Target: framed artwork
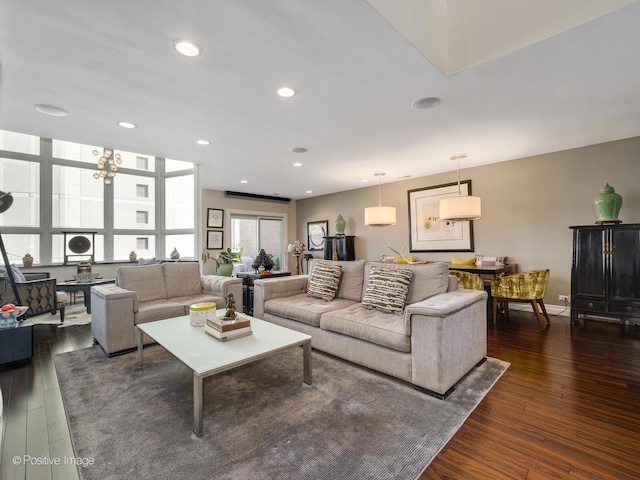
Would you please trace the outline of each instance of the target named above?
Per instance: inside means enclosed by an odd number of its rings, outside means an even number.
[[[325,241],[324,237],[328,235],[328,220],[322,221],[308,222],[307,225],[308,240],[307,245],[307,249],[311,251],[316,250],[323,250]]]
[[[218,249],[223,249],[223,231],[207,230],[207,249],[213,250]]]
[[[408,191],[408,199],[410,252],[458,252],[473,251],[473,221],[452,221],[439,219],[439,203],[441,199],[458,195],[458,182],[417,189]],[[471,195],[471,180],[460,181],[460,194],[464,196]]]
[[[219,209],[207,208],[207,228],[223,228],[224,211],[223,209]]]

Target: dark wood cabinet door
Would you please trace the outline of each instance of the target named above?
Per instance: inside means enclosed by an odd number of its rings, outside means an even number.
[[[609,255],[611,263],[611,300],[634,301],[640,300],[640,230],[621,229],[613,228],[611,231],[611,245],[613,246]]]
[[[572,295],[578,295],[587,296],[604,299],[607,295],[607,287],[606,270],[607,266],[605,262],[606,258],[603,254],[603,247],[606,243],[606,237],[607,233],[605,229],[597,228],[591,228],[587,229],[578,229],[574,230],[574,253],[572,279]]]

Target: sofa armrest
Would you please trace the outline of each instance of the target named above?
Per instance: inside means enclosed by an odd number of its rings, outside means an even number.
[[[411,321],[412,383],[423,387],[443,395],[464,375],[487,355],[487,326],[486,305],[487,293],[482,291],[458,289],[454,291],[438,295],[406,307],[405,312],[405,321]]]
[[[264,303],[268,300],[276,298],[287,297],[307,292],[308,276],[304,275],[299,276],[279,277],[268,279],[254,280],[254,293],[253,316],[262,319],[264,316]]]
[[[135,325],[135,314],[138,310],[138,298],[135,292],[121,288],[114,284],[106,284],[91,287],[92,320],[91,325],[92,336],[108,355],[128,349],[137,344],[137,340]]]
[[[202,292],[221,297],[226,299],[229,293],[233,294],[234,299],[236,303],[236,310],[242,312],[243,304],[243,295],[242,288],[243,282],[242,278],[214,275],[203,275],[201,278]],[[220,308],[224,308],[223,304]]]

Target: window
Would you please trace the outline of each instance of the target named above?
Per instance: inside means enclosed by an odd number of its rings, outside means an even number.
[[[135,175],[131,175],[118,172],[113,182],[114,202],[114,228],[118,230],[143,229],[156,229],[155,212],[155,197],[154,195],[156,179],[152,177],[146,177]],[[141,197],[137,195],[140,186],[146,186],[149,194],[147,197]],[[144,221],[140,221],[140,213],[145,213],[146,217]]]
[[[57,165],[53,165],[52,172],[52,227],[63,229],[86,229],[91,231],[104,228],[104,181],[93,178],[93,170],[84,168],[69,167]]]
[[[149,212],[145,211],[137,211],[136,214],[136,223],[141,224],[148,224],[149,218]]]
[[[0,190],[13,193],[13,206],[0,216],[0,226],[25,227],[40,227],[40,170],[39,163],[16,160],[5,158],[0,158]]]
[[[140,184],[136,185],[136,196],[139,197],[144,198],[148,198],[149,194],[149,189],[148,185],[143,185]]]
[[[137,237],[136,240],[136,248],[139,250],[148,250],[149,248],[149,238],[143,237]]]
[[[243,250],[242,256],[255,258],[260,250],[264,249],[266,253],[279,258],[281,268],[283,268],[283,256],[285,251],[284,242],[284,218],[280,217],[238,214],[232,212],[231,217],[230,240],[231,248],[237,252],[241,247]]]
[[[149,161],[148,157],[136,156],[136,168],[142,170],[148,170],[149,166]]]
[[[193,201],[194,195],[194,185],[195,179],[193,175],[184,175],[186,176],[170,177],[165,179],[165,225],[166,229],[193,229],[195,220],[195,206]]]
[[[95,261],[128,261],[131,251],[135,251],[139,258],[166,257],[165,253],[177,248],[183,257],[195,257],[195,186],[197,167],[191,163],[114,150],[114,156],[121,161],[112,184],[106,186],[102,178],[94,178],[98,158],[105,150],[104,146],[85,145],[52,139],[47,139],[0,130],[0,190],[12,192],[14,200],[12,208],[0,215],[0,226],[3,230],[5,241],[17,263],[27,252],[33,256],[35,264],[63,263],[65,254],[64,232],[95,233]],[[158,198],[167,199],[160,206],[155,202]]]
[[[9,152],[22,153],[35,155],[39,155],[40,151],[40,137],[35,136],[0,130],[0,149]]]

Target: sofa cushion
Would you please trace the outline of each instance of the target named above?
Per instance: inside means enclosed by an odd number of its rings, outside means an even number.
[[[154,300],[156,301],[140,302],[138,311],[135,315],[134,322],[137,324],[186,315],[188,308],[181,304],[166,300]]]
[[[342,269],[341,265],[322,262],[318,262],[311,273],[308,286],[307,296],[317,298],[330,302],[335,298],[342,273]]]
[[[310,271],[312,274],[314,266],[318,263],[326,263],[340,265],[342,269],[342,275],[338,290],[336,297],[343,299],[351,300],[359,303],[362,297],[364,271],[366,262],[364,260],[346,261],[326,261],[312,260],[310,264]]]
[[[315,326],[319,326],[321,316],[328,312],[345,308],[354,304],[354,301],[337,298],[330,302],[310,297],[305,293],[301,293],[293,296],[277,298],[266,301],[264,305],[264,312]]]
[[[405,265],[387,264],[382,264],[378,262],[368,262],[365,267],[364,282],[364,289],[366,289],[371,268],[376,267],[388,269],[410,269],[413,273],[413,277],[408,292],[406,300],[406,305],[412,304],[426,299],[438,294],[444,293],[448,291],[449,283],[449,269],[447,263],[438,262],[423,264],[409,264]]]
[[[179,297],[181,296],[194,295],[202,293],[201,278],[198,262],[167,262],[162,265],[167,291],[167,298]]]
[[[408,269],[391,269],[380,267],[371,267],[367,287],[362,299],[362,304],[365,308],[374,309],[389,313],[402,314],[413,272]]]
[[[143,302],[163,299],[167,299],[167,291],[163,272],[162,265],[141,266],[131,266],[119,267],[116,272],[116,284],[122,288],[136,292],[138,297],[139,302]]]
[[[320,323],[322,329],[339,333],[360,339],[402,352],[411,352],[411,340],[405,329],[404,317],[366,308],[359,304],[355,304],[347,308],[327,313],[322,316]]]

